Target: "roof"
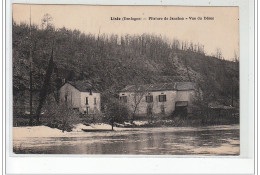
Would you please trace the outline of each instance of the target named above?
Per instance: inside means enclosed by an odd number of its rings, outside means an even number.
[[[144,91],[157,91],[174,90],[181,91],[194,90],[195,88],[195,83],[191,82],[177,82],[173,83],[165,83],[155,84],[137,85],[132,85],[126,86],[123,90],[122,88],[121,92],[127,92]]]
[[[79,81],[71,82],[73,81],[69,81],[64,84],[68,83],[74,87],[81,92],[89,92],[91,90],[94,92],[99,92],[97,89],[92,86],[92,84],[88,81]]]

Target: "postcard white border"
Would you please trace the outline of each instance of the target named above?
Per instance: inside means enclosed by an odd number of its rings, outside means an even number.
[[[6,3],[6,80],[5,88],[6,86],[6,129],[6,173],[11,174],[96,174],[167,174],[171,173],[180,174],[254,174],[254,167],[254,75],[254,2],[246,0],[197,0],[193,1],[187,0],[164,1],[160,0],[156,0],[152,2],[148,0],[139,1],[101,0],[16,0],[7,0]],[[209,157],[187,156],[108,156],[82,155],[78,156],[72,155],[47,155],[39,156],[35,155],[23,156],[13,156],[10,150],[12,143],[11,135],[12,127],[11,123],[12,115],[12,80],[11,39],[11,4],[13,3],[59,4],[78,4],[101,5],[169,5],[192,6],[239,6],[240,18],[240,75],[241,123],[240,127],[241,139],[241,155],[237,157]]]

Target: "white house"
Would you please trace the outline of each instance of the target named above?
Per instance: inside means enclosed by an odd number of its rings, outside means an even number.
[[[90,114],[96,114],[100,112],[101,108],[101,96],[99,92],[91,86],[91,84],[85,81],[79,81],[75,82],[67,82],[61,87],[59,92],[60,98],[60,100],[66,103],[72,107],[74,109],[78,109],[81,113]]]
[[[119,96],[120,100],[125,103],[128,107],[130,111],[135,112],[136,115],[142,116],[146,116],[149,114],[154,114],[171,115],[176,110],[180,110],[187,109],[187,112],[190,112],[190,107],[192,106],[192,102],[194,98],[195,92],[195,84],[191,82],[177,82],[173,83],[152,84],[144,85],[132,85],[128,86],[120,91]]]

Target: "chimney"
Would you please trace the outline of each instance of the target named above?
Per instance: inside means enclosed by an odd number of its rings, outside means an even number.
[[[62,84],[66,83],[67,82],[65,78],[62,78]]]

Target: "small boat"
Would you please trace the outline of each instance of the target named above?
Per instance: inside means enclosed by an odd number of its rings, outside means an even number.
[[[87,132],[101,132],[114,131],[111,129],[82,129],[82,131]]]

